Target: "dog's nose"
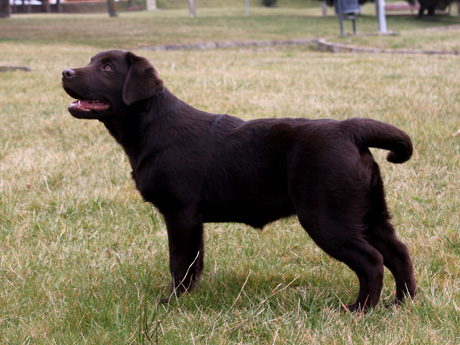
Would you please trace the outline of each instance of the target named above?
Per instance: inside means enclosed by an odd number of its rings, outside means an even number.
[[[76,72],[72,69],[67,69],[62,72],[62,77],[65,78],[70,78],[76,75]]]

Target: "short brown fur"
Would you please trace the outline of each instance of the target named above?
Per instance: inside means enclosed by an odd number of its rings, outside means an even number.
[[[204,255],[203,222],[240,222],[259,228],[280,218],[297,215],[302,226],[325,252],[349,266],[358,276],[360,287],[356,301],[346,307],[353,311],[375,306],[379,300],[383,282],[384,264],[391,270],[396,282],[396,302],[402,301],[405,295],[412,297],[417,293],[412,264],[407,248],[396,236],[385,201],[383,184],[379,168],[368,148],[375,147],[390,150],[388,161],[401,164],[412,156],[412,144],[407,134],[392,125],[369,119],[356,118],[343,121],[296,119],[261,119],[246,122],[233,116],[207,113],[196,109],[180,100],[167,90],[153,66],[145,59],[129,52],[109,51],[97,54],[86,67],[64,70],[62,78],[63,87],[69,95],[83,101],[68,108],[75,118],[99,119],[124,149],[129,158],[136,187],[146,201],[153,203],[163,215],[167,226],[172,280],[171,294],[181,294],[192,289],[202,273]]]

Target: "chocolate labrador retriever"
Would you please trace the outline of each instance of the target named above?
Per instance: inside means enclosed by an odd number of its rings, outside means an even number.
[[[413,297],[416,291],[412,262],[407,248],[396,236],[385,201],[383,183],[378,166],[368,148],[373,147],[389,150],[388,161],[401,164],[411,157],[413,148],[409,136],[392,125],[369,119],[355,118],[343,121],[295,119],[264,119],[245,121],[233,116],[207,113],[196,109],[180,100],[167,89],[153,66],[144,58],[122,51],[105,51],[94,56],[86,67],[64,70],[62,74],[63,89],[76,100],[68,108],[70,114],[79,119],[96,119],[102,122],[126,152],[133,170],[132,176],[142,197],[157,207],[164,217],[167,226],[172,282],[171,294],[181,294],[192,289],[202,273],[204,255],[203,222],[242,222],[258,229],[280,218],[296,215],[304,228],[321,248],[332,257],[343,262],[356,272],[360,285],[357,300],[346,307],[352,311],[375,306],[379,301],[383,279],[384,265],[390,269],[396,281],[396,302],[400,302],[406,295]]]

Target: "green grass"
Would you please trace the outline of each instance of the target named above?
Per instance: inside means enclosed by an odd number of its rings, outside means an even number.
[[[201,18],[192,21],[183,10],[127,14],[113,21],[102,15],[68,16],[20,15],[0,22],[0,64],[29,65],[33,71],[0,73],[0,344],[428,344],[460,344],[459,322],[460,308],[460,218],[460,137],[452,136],[460,127],[460,73],[458,57],[332,54],[314,52],[310,47],[271,47],[198,51],[136,52],[152,60],[169,89],[184,100],[203,110],[233,114],[246,119],[284,116],[343,119],[355,116],[368,117],[392,123],[407,131],[414,141],[415,154],[407,164],[393,165],[385,161],[385,151],[373,150],[384,175],[389,205],[397,231],[412,253],[419,293],[415,300],[390,309],[383,306],[394,297],[394,281],[387,271],[381,304],[366,316],[338,312],[340,303],[350,303],[356,296],[358,283],[353,273],[342,264],[332,260],[311,241],[295,219],[280,220],[260,232],[239,224],[210,224],[206,226],[206,265],[202,280],[194,292],[166,306],[157,302],[168,293],[169,281],[166,230],[160,214],[142,201],[129,175],[131,169],[124,154],[100,123],[73,119],[66,110],[70,100],[60,86],[61,70],[86,64],[91,56],[103,48],[145,46],[154,44],[229,39],[251,39],[338,36],[337,18],[318,18],[304,11],[281,8],[272,10],[256,9],[249,22],[239,10],[201,10]],[[427,47],[434,45],[433,33],[416,29],[456,22],[456,17],[438,22],[394,19],[402,34],[418,35],[417,44]],[[376,19],[368,15],[360,26],[372,29]],[[384,42],[393,38],[377,37],[369,43]],[[69,25],[73,30],[55,31]]]
[[[454,24],[460,24],[460,17],[456,16],[418,19],[414,17],[387,17],[388,30],[398,33],[396,37],[381,37],[374,35],[370,37],[351,37],[339,38],[339,22],[330,7],[328,17],[321,17],[321,11],[319,7],[286,8],[282,7],[276,9],[257,7],[251,8],[251,16],[245,17],[243,4],[241,7],[225,8],[209,8],[197,9],[197,18],[190,18],[187,9],[161,10],[154,12],[120,13],[120,18],[109,18],[107,14],[80,15],[68,14],[50,16],[45,14],[27,15],[17,15],[7,20],[0,21],[0,42],[6,43],[19,41],[24,44],[60,44],[92,46],[99,49],[116,48],[135,48],[174,43],[193,43],[211,41],[229,41],[304,38],[325,38],[337,39],[342,43],[347,43],[394,48],[401,47],[435,49],[458,49],[456,38],[460,29],[442,33],[417,31],[429,27],[441,27]],[[362,16],[357,17],[358,34],[375,34],[379,31],[373,3],[364,6]],[[345,32],[351,32],[351,23],[345,20]]]

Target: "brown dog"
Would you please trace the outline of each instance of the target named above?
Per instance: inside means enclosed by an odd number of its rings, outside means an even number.
[[[356,272],[361,287],[356,302],[346,307],[352,311],[377,305],[382,288],[384,264],[390,269],[396,281],[396,302],[403,300],[405,294],[414,297],[416,290],[412,264],[407,247],[396,237],[385,202],[383,184],[378,166],[367,147],[374,147],[390,150],[387,159],[394,163],[403,163],[411,157],[412,145],[409,137],[394,126],[373,120],[356,118],[343,121],[295,119],[264,119],[245,122],[235,117],[202,112],[181,101],[166,89],[156,70],[148,61],[129,52],[109,51],[97,54],[86,67],[65,70],[62,74],[63,87],[70,96],[79,100],[70,104],[69,111],[75,118],[100,120],[122,146],[129,158],[136,186],[145,200],[154,204],[164,216],[168,232],[172,285],[171,294],[180,295],[194,286],[203,270],[204,245],[203,240],[203,222],[240,222],[259,228],[280,218],[297,215],[301,224],[319,246],[331,256],[343,262]]]

